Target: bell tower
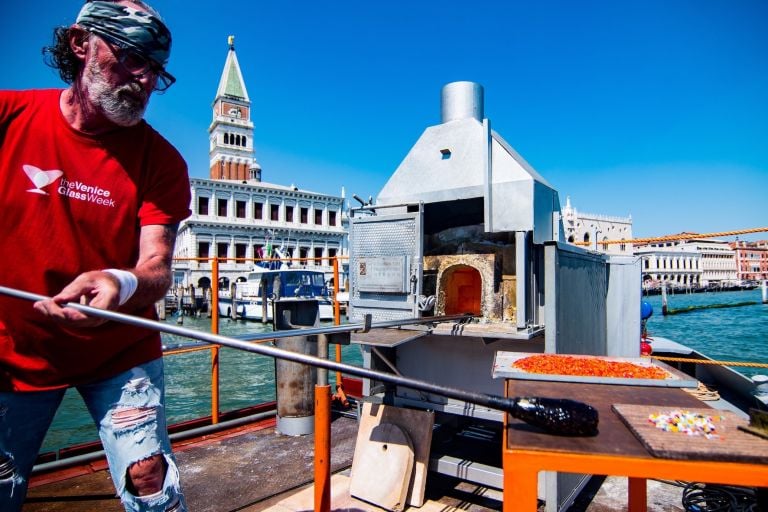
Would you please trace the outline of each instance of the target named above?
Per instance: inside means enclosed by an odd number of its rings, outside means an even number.
[[[216,180],[261,181],[261,168],[255,158],[253,143],[253,124],[251,120],[251,105],[235,51],[234,36],[230,35],[228,39],[228,53],[213,104],[213,119],[209,129],[209,140],[210,178]]]

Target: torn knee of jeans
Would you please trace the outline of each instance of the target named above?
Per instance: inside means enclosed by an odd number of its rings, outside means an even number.
[[[168,467],[168,462],[162,453],[159,453],[134,462],[130,463],[126,471],[126,482],[129,492],[135,495],[145,494],[151,494],[159,492],[163,489]]]
[[[138,496],[127,470],[125,477],[127,486],[125,490],[129,493],[122,496],[123,501],[134,501],[142,503],[142,510],[146,509],[172,511],[187,510],[183,505],[182,494],[180,486],[179,473],[178,469],[172,457],[164,453],[160,453],[153,456],[162,456],[164,460],[164,464],[162,466],[164,473],[160,488],[157,492],[147,495]],[[129,464],[129,468],[142,461],[153,457],[150,457]]]
[[[123,430],[128,430],[135,429],[143,425],[154,421],[157,415],[157,407],[120,407],[113,411],[111,417],[113,430],[116,432]]]

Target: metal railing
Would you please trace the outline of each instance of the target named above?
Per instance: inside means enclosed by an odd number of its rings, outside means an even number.
[[[221,263],[231,261],[256,264],[261,262],[294,263],[304,264],[310,261],[326,260],[331,261],[333,276],[333,293],[334,325],[341,325],[341,307],[337,299],[339,292],[339,261],[348,257],[344,256],[333,256],[335,257],[317,258],[235,258],[218,257],[198,258],[174,258],[174,263],[189,261],[205,262],[211,264],[211,280],[209,312],[211,317],[210,332],[215,335],[219,334],[220,321],[219,304],[219,269]],[[209,350],[211,354],[211,379],[211,424],[219,423],[220,413],[220,346],[214,342],[210,345],[202,347],[193,347],[166,351],[164,355],[171,356],[184,353]],[[342,361],[341,345],[337,344],[335,354],[336,363]],[[249,341],[267,342],[274,340],[275,336],[263,336]],[[341,371],[336,371],[336,384],[341,384],[343,379]],[[311,266],[305,267],[314,270]]]
[[[458,315],[384,322],[372,324],[370,316],[362,323],[296,329],[243,336],[239,339],[218,335],[217,293],[212,293],[212,316],[211,333],[191,330],[183,327],[71,302],[63,305],[94,317],[109,320],[215,344],[207,348],[212,351],[212,411],[212,421],[218,423],[218,357],[219,345],[326,369],[384,381],[492,407],[510,409],[512,402],[502,397],[444,387],[396,375],[383,373],[322,358],[252,343],[297,336],[318,336],[318,353],[327,356],[328,337],[337,334],[369,330],[373,327],[390,327],[402,325],[427,324],[445,321],[469,320],[473,315]],[[315,385],[315,511],[330,511],[330,410],[331,402],[330,385]],[[50,297],[0,286],[0,294],[31,301],[46,300]]]

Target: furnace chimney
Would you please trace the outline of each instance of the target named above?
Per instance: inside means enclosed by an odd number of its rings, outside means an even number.
[[[484,96],[483,87],[478,83],[467,81],[459,81],[446,84],[442,90],[442,123],[446,123],[450,121],[473,118],[482,122],[484,115]]]

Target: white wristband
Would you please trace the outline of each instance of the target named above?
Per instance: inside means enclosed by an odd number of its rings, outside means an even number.
[[[137,289],[138,283],[137,277],[129,271],[117,269],[103,269],[103,271],[111,274],[116,277],[120,285],[119,305],[123,305],[130,299]]]

